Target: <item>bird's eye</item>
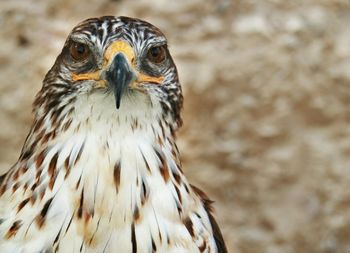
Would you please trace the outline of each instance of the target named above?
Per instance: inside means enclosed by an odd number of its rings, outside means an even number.
[[[148,50],[147,55],[148,60],[149,60],[154,63],[160,63],[164,61],[166,57],[166,51],[165,46],[154,46],[156,47],[152,47]]]
[[[77,61],[82,61],[88,58],[90,54],[90,50],[88,46],[82,43],[77,42],[73,42],[70,47],[70,53],[73,59]]]

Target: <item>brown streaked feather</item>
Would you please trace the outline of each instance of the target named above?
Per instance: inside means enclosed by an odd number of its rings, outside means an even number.
[[[40,167],[42,164],[44,160],[46,152],[46,150],[44,150],[37,156],[36,161],[36,167],[37,169],[40,168]]]
[[[54,186],[56,179],[57,174],[56,171],[57,161],[58,157],[58,153],[56,153],[53,157],[49,164],[48,170],[49,178],[50,176],[49,184],[49,188],[52,190]]]
[[[137,244],[135,230],[135,225],[136,224],[132,223],[131,228],[131,234],[132,248],[132,252],[135,253],[137,252]]]
[[[173,171],[172,173],[175,180],[178,185],[182,184],[181,183],[181,178],[180,174],[176,171],[176,172]]]
[[[202,252],[206,249],[207,245],[206,241],[204,240],[201,246],[198,247],[200,251],[201,252]]]
[[[80,149],[77,156],[74,161],[73,165],[76,165],[79,160],[80,160],[82,153],[84,149],[85,143],[80,147]]]
[[[17,221],[14,222],[6,234],[5,237],[7,240],[16,235],[19,229],[22,225],[22,221],[17,220]]]
[[[118,193],[118,191],[120,183],[120,178],[121,166],[120,162],[117,162],[114,167],[114,182],[116,190],[116,193]]]
[[[30,198],[30,202],[32,206],[34,205],[37,199],[37,194],[36,193],[32,193],[32,194]]]
[[[27,198],[22,201],[20,203],[17,208],[17,213],[20,212],[21,209],[29,202],[30,198]]]
[[[45,204],[42,209],[40,213],[36,218],[36,222],[39,228],[41,228],[45,222],[46,216],[51,205],[53,198],[50,198]]]
[[[21,170],[17,170],[13,175],[14,176],[12,176],[14,181],[17,181],[19,177],[20,171]]]
[[[13,193],[19,188],[20,184],[21,183],[17,182],[12,186],[12,191]]]
[[[156,252],[157,250],[156,244],[155,243],[153,237],[151,238],[152,240],[152,252]]]
[[[80,202],[78,210],[77,215],[79,219],[82,218],[83,209],[84,201],[84,187],[81,192]]]
[[[142,178],[142,184],[141,191],[140,195],[141,193],[141,203],[143,206],[146,202],[148,198],[149,194],[149,193],[147,189],[145,181]]]
[[[48,171],[49,176],[52,177],[54,175],[56,168],[58,156],[60,154],[56,153],[51,160],[49,164]]]
[[[65,232],[66,235],[72,223],[74,215],[75,215],[76,211],[74,211],[67,226]]]
[[[193,227],[193,223],[189,217],[188,217],[184,220],[184,224],[186,228],[192,237],[193,239],[195,236]]]
[[[156,153],[158,158],[160,161],[161,162],[160,167],[160,172],[165,182],[167,182],[168,181],[170,176],[169,173],[169,169],[166,161],[164,155],[159,152],[156,149],[155,151]]]
[[[69,159],[70,156],[68,156],[65,161],[64,163],[64,167],[66,172],[64,178],[65,179],[69,176],[70,172]]]
[[[133,216],[134,221],[137,222],[139,221],[140,215],[140,211],[137,205],[136,205],[134,209]]]
[[[218,251],[218,253],[226,253],[228,252],[220,229],[212,213],[213,213],[212,203],[213,203],[205,193],[194,185],[191,185],[192,190],[201,198],[203,204],[205,209],[207,212],[211,225],[212,228],[215,241]]]
[[[7,184],[5,182],[2,186],[1,184],[0,191],[0,197],[4,194],[7,188]]]

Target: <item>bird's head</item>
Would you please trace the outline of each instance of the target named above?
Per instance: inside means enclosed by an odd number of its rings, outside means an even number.
[[[117,114],[122,110],[124,114],[133,111],[137,106],[139,110],[153,110],[155,106],[161,114],[160,117],[168,118],[177,127],[181,125],[182,94],[175,65],[167,47],[167,40],[161,31],[151,24],[141,20],[125,17],[117,17],[108,16],[86,20],[76,26],[69,35],[61,52],[54,65],[45,77],[44,84],[36,99],[34,110],[38,113],[49,113],[52,108],[61,112],[64,106],[84,100],[88,96],[98,95],[105,96],[107,103],[102,106],[113,108]]]

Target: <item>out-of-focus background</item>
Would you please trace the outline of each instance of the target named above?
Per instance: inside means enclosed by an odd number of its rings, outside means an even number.
[[[67,34],[78,22],[92,16],[108,15],[128,15],[148,20],[163,30],[170,42],[170,48],[177,64],[185,95],[184,126],[179,135],[179,144],[186,172],[191,181],[205,190],[216,202],[216,216],[221,227],[230,252],[243,253],[307,253],[350,252],[350,12],[350,2],[346,0],[265,0],[213,0],[171,1],[161,0],[147,1],[87,0],[83,1],[65,0],[48,1],[42,0],[13,0],[0,2],[0,172],[8,169],[16,160],[31,123],[31,104],[45,74],[59,53]]]

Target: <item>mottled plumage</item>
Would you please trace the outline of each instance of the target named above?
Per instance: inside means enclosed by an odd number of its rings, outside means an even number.
[[[168,51],[166,38],[159,29],[144,21],[125,17],[102,17],[86,20],[73,29],[54,65],[45,77],[42,88],[34,102],[35,119],[18,161],[6,174],[0,177],[0,252],[19,252],[23,253],[52,252],[206,252],[227,252],[221,233],[211,213],[211,202],[204,193],[189,184],[182,171],[179,154],[175,141],[175,133],[181,125],[182,94],[175,65]]]

